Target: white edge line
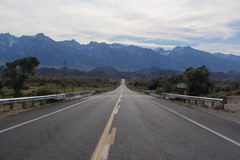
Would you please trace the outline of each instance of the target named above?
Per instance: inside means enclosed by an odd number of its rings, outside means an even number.
[[[8,131],[19,127],[30,123],[44,118],[55,114],[63,111],[73,107],[82,103],[93,100],[94,99],[98,98],[99,97],[94,97],[96,98],[93,98],[86,100],[80,102],[69,106],[59,110],[55,111],[39,117],[33,119],[19,124],[13,126],[2,130],[0,130],[0,134]]]
[[[225,136],[222,134],[207,127],[187,117],[167,107],[152,100],[148,98],[145,97],[143,98],[147,99],[152,102],[166,109],[179,116],[189,121],[202,128],[222,138],[238,146],[239,147],[240,147],[240,143],[226,136]]]

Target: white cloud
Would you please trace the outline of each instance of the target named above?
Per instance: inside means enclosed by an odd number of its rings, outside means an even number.
[[[123,0],[119,1],[107,0],[27,0],[0,0],[0,32],[9,32],[19,36],[23,34],[34,34],[42,32],[57,40],[70,39],[75,39],[83,43],[87,43],[90,41],[108,41],[111,37],[120,36],[143,37],[149,40],[159,39],[174,40],[188,43],[198,43],[194,45],[202,49],[206,48],[211,51],[217,52],[219,48],[215,48],[215,44],[223,44],[225,40],[233,38],[240,32],[240,28],[231,25],[240,21],[240,0],[182,0],[130,0]],[[240,51],[237,45],[240,41],[235,40],[230,43],[227,43],[224,52],[236,51]],[[123,43],[141,44],[147,46],[165,46],[160,44],[148,43],[143,44],[136,39],[131,41],[123,40]]]
[[[204,43],[204,42],[200,44],[195,46],[195,48],[200,49],[207,51],[209,51],[215,53],[220,52],[228,54],[233,54],[240,55],[240,46],[237,44],[231,44],[215,43]],[[215,50],[218,49],[217,51]]]

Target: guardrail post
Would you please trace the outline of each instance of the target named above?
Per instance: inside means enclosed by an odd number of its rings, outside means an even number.
[[[26,109],[26,103],[24,101],[22,104],[22,109]]]
[[[35,107],[35,101],[32,101],[32,106]]]
[[[212,102],[211,105],[212,109],[214,106],[214,102]]]
[[[41,102],[40,100],[40,105],[45,105],[46,104],[46,100],[42,100]]]
[[[190,96],[175,94],[162,92],[161,94],[160,94],[162,98],[171,99],[178,98],[187,103],[193,104],[193,105],[206,107],[211,105],[214,108],[216,104],[215,103],[219,104],[217,108],[222,109],[224,109],[224,104],[227,104],[227,101],[224,99],[214,98],[204,97],[194,96]]]
[[[198,103],[196,99],[195,101],[195,105],[198,105]]]
[[[36,101],[40,101],[40,104],[43,105],[47,102],[45,101],[53,102],[57,100],[61,100],[59,101],[66,99],[82,97],[82,95],[85,96],[91,95],[91,94],[95,92],[96,91],[90,91],[86,92],[80,92],[72,93],[58,94],[54,95],[40,96],[28,97],[18,98],[0,99],[0,104],[4,105],[5,106],[6,104],[7,109],[12,110],[14,109],[14,104],[21,104],[23,109],[27,108],[27,104],[32,102],[32,106],[36,107]],[[8,107],[9,105],[9,109]]]
[[[222,102],[221,104],[222,106],[223,111],[225,109],[224,106],[224,102]]]
[[[13,110],[13,104],[10,104],[10,110]]]

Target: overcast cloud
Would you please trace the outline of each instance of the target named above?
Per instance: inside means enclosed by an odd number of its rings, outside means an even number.
[[[18,36],[25,35],[33,35],[41,32],[56,40],[76,39],[79,43],[87,43],[91,41],[98,41],[110,43],[118,42],[119,43],[140,45],[150,47],[163,47],[169,49],[177,45],[184,46],[190,46],[212,52],[222,52],[227,53],[240,54],[240,0],[147,0],[123,0],[119,1],[111,0],[0,0],[0,32],[4,33],[7,32]]]

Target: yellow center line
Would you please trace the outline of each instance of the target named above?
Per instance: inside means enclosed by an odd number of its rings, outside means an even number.
[[[115,115],[118,114],[118,109],[120,108],[117,108],[115,112]]]
[[[116,129],[112,128],[112,132],[110,134],[110,132],[115,115],[118,110],[119,107],[118,107],[122,97],[123,90],[122,88],[121,93],[117,101],[109,119],[99,140],[97,145],[91,157],[91,160],[107,160],[109,149],[110,151],[110,145],[112,145],[115,139]]]
[[[117,128],[112,128],[111,134],[110,145],[113,145],[115,141],[116,129]]]

